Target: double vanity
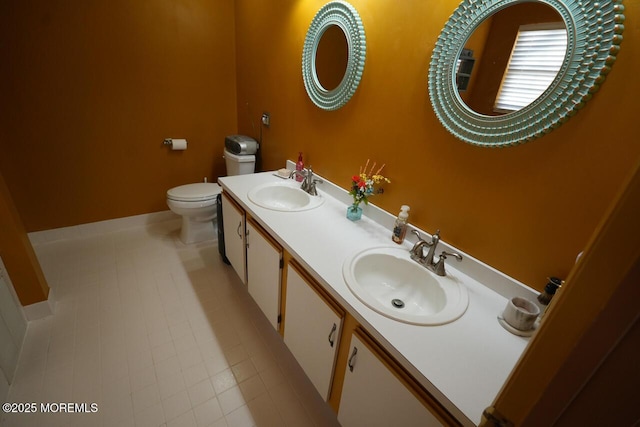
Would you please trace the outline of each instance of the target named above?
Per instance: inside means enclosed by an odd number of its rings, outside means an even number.
[[[395,246],[390,237],[395,217],[371,205],[365,207],[363,219],[352,223],[344,214],[351,201],[346,191],[326,180],[319,184],[305,176],[305,190],[284,171],[220,178],[226,254],[250,294],[322,396],[335,411],[342,426],[404,426],[479,425],[484,409],[491,405],[529,341],[498,321],[508,301],[516,296],[533,301],[538,293],[446,243],[448,230],[432,235],[412,228],[404,244]],[[447,131],[464,142],[485,147],[504,147],[531,141],[558,128],[587,103],[608,75],[620,49],[625,18],[623,2],[494,0],[463,0],[453,13],[435,43],[429,67],[429,94],[435,114]],[[364,24],[355,8],[343,0],[328,2],[317,12],[308,29],[302,55],[303,83],[311,101],[321,110],[336,111],[348,102],[360,84],[367,52]],[[500,83],[509,70],[508,61],[496,67],[496,57],[509,58],[519,35],[543,41],[523,49],[527,55],[545,48],[549,28],[563,42],[554,46],[554,68],[549,62],[529,64],[533,70],[552,69],[544,85],[524,79],[519,88],[541,87],[518,105],[501,105],[493,94],[478,94],[483,107],[469,108],[476,96],[469,82],[487,74]],[[495,34],[508,53],[490,43],[487,34]],[[492,71],[479,73],[481,64],[487,64]],[[475,87],[500,86],[474,82]],[[327,80],[325,70],[337,71]],[[508,35],[500,28],[508,22]],[[324,56],[327,50],[338,55]],[[513,45],[502,43],[513,38]]]
[[[255,174],[218,178],[223,190],[222,200],[226,255],[266,318],[278,332],[320,394],[336,412],[341,425],[476,425],[480,423],[483,410],[491,404],[528,343],[528,339],[509,333],[497,321],[509,298],[517,296],[535,300],[535,291],[446,244],[447,230],[442,230],[443,239],[436,248],[436,256],[443,251],[460,253],[463,258],[459,263],[452,257],[447,258],[444,276],[440,276],[412,259],[410,253],[419,236],[427,236],[426,232],[410,233],[403,245],[391,242],[392,215],[372,205],[367,206],[361,220],[353,223],[344,216],[351,200],[346,191],[326,180],[317,186],[317,196],[300,191],[300,183],[278,176],[274,171]]]

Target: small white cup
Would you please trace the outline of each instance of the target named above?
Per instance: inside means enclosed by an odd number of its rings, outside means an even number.
[[[534,325],[534,323],[540,312],[539,307],[531,301],[520,297],[515,297],[508,301],[508,302],[503,313],[504,320],[512,327],[521,331],[528,331],[532,329]]]

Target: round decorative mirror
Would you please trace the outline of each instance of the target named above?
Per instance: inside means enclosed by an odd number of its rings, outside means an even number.
[[[432,104],[437,117],[448,131],[461,140],[475,145],[498,147],[513,145],[533,140],[554,130],[576,113],[595,93],[609,72],[619,50],[624,28],[624,7],[619,0],[592,1],[564,0],[464,0],[455,11],[440,34],[433,52],[429,72],[429,91]]]
[[[366,46],[364,28],[357,12],[349,3],[342,1],[333,1],[323,6],[314,17],[307,32],[303,49],[302,60],[302,72],[305,88],[312,102],[320,108],[327,110],[336,110],[348,102],[358,86],[363,72],[366,52]]]
[[[316,50],[315,61],[315,70],[318,82],[321,87],[328,91],[335,90],[343,80],[347,70],[348,58],[348,47],[347,40],[343,31],[337,24],[327,27],[320,39]]]

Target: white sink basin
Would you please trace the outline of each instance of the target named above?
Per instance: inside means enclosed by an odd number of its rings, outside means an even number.
[[[248,197],[250,201],[260,206],[271,210],[292,212],[312,209],[317,207],[324,203],[324,199],[321,195],[313,196],[300,189],[300,183],[290,180],[280,182],[274,182],[263,184],[254,188],[248,192]]]
[[[408,250],[403,247],[379,247],[365,250],[352,255],[343,263],[343,276],[349,288],[356,297],[366,305],[377,312],[395,320],[418,325],[439,325],[451,322],[463,315],[468,305],[468,293],[466,287],[452,276],[441,277],[436,275],[411,259]]]

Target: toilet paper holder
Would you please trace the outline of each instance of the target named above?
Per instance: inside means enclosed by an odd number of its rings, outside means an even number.
[[[172,150],[186,150],[187,146],[187,142],[186,139],[165,138],[163,141],[163,145],[168,146],[170,146]]]

